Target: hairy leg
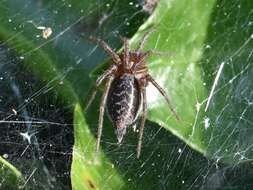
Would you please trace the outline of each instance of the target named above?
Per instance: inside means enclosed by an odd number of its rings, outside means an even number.
[[[139,136],[137,148],[137,158],[139,158],[141,153],[142,141],[144,129],[146,119],[147,115],[147,107],[146,92],[146,88],[143,88],[142,91],[143,100],[142,104],[143,103],[142,107],[143,109],[141,119],[141,123],[139,132]]]
[[[172,52],[167,52],[152,50],[147,51],[149,52],[149,55],[164,56],[169,56],[170,57],[174,55],[174,53]]]
[[[155,32],[157,28],[157,25],[155,26],[145,33],[143,37],[140,41],[140,42],[137,47],[136,50],[137,51],[139,52],[140,51],[143,49],[145,44],[147,40],[153,32]]]
[[[171,111],[174,115],[178,121],[180,121],[180,117],[179,117],[171,103],[170,99],[169,98],[163,88],[149,75],[147,80],[153,84],[156,88],[162,95],[165,99],[167,103],[168,104]]]
[[[118,54],[112,50],[110,46],[104,41],[99,38],[98,38],[91,36],[90,35],[89,39],[97,43],[98,43],[99,46],[104,49],[107,53],[112,59],[114,63],[118,65],[119,64],[121,63],[121,60]]]
[[[134,67],[133,68],[134,72],[135,71],[137,67],[143,63],[146,59],[147,58],[152,55],[165,56],[171,56],[174,54],[170,52],[162,52],[154,50],[149,50],[145,52],[144,52],[140,60],[138,61],[140,62],[135,63]]]
[[[130,65],[129,58],[130,58],[129,51],[129,44],[128,39],[124,37],[120,37],[120,38],[123,42],[124,46],[123,52],[124,54],[124,63],[126,68],[129,69],[130,69]]]
[[[116,68],[115,65],[113,65],[108,69],[100,76],[98,78],[96,81],[96,83],[92,90],[90,96],[89,94],[88,102],[87,102],[84,110],[87,111],[87,110],[93,101],[96,95],[98,88],[104,80],[106,78],[114,72]]]
[[[102,95],[100,104],[99,113],[99,120],[97,134],[96,151],[97,152],[98,152],[100,145],[101,138],[103,125],[104,114],[106,102],[108,94],[110,87],[111,84],[114,77],[112,76],[110,77],[109,77],[107,81],[106,82],[106,83],[103,95]]]

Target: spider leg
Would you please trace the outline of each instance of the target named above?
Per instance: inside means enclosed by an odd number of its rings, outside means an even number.
[[[95,36],[90,36],[89,39],[97,43],[98,43],[98,45],[106,51],[109,56],[111,56],[111,57],[115,64],[117,64],[117,65],[121,63],[121,60],[118,54],[112,50],[110,46],[104,41],[99,38],[93,37]]]
[[[172,104],[171,103],[171,102],[168,96],[162,87],[149,75],[148,74],[147,80],[152,83],[161,94],[165,99],[167,103],[168,104],[171,111],[174,115],[179,122],[180,120],[180,118],[174,108]]]
[[[140,41],[140,42],[137,47],[136,50],[136,51],[140,52],[144,47],[145,43],[152,33],[156,31],[158,25],[155,26],[145,33],[143,37]]]
[[[133,67],[133,71],[136,71],[136,68],[143,63],[146,59],[148,57],[152,55],[167,56],[172,56],[173,54],[169,52],[162,52],[154,50],[149,50],[145,52],[144,52],[140,60],[138,61],[140,62],[135,63],[135,65]]]
[[[126,66],[127,70],[128,69],[130,68],[129,57],[130,59],[129,50],[129,42],[127,38],[119,36],[121,37],[119,38],[123,41],[124,45],[124,51],[123,49],[124,53],[123,51],[124,55],[124,62]]]
[[[87,102],[84,110],[87,111],[87,110],[93,101],[96,95],[98,88],[104,80],[106,78],[114,72],[116,68],[115,65],[113,65],[108,69],[100,76],[98,78],[96,81],[96,84],[94,86],[88,99],[88,102]]]
[[[108,94],[110,87],[111,84],[114,77],[115,76],[110,76],[106,82],[105,87],[104,93],[103,94],[101,98],[100,106],[99,111],[99,120],[97,134],[96,151],[97,152],[98,152],[100,145],[101,138],[103,125],[103,121],[105,106]]]
[[[167,52],[152,50],[147,51],[149,52],[149,55],[165,56],[173,56],[173,52]]]
[[[137,148],[137,158],[141,157],[140,156],[142,144],[142,140],[143,136],[144,128],[147,115],[147,105],[146,92],[146,88],[143,88],[142,91],[143,100],[142,105],[143,103],[142,107],[143,111],[142,110],[141,123],[139,132],[139,136]]]
[[[153,52],[150,50],[144,53],[143,54],[140,60],[138,61],[140,62],[135,63],[133,67],[133,71],[136,71],[136,68],[143,63],[146,59],[148,57],[151,55],[152,55]]]

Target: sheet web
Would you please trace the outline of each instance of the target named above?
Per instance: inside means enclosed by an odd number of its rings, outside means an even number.
[[[252,14],[249,10],[251,5],[246,2],[242,3],[238,2],[234,4],[223,3],[219,2],[216,7],[220,7],[214,11],[212,24],[209,28],[209,34],[206,41],[206,49],[203,57],[207,57],[207,59],[202,59],[201,62],[204,68],[203,75],[210,89],[208,97],[206,100],[205,109],[206,116],[211,116],[205,118],[206,128],[211,127],[207,130],[210,135],[208,145],[208,149],[217,160],[222,159],[230,162],[234,162],[238,163],[246,161],[251,161],[252,153],[251,147],[252,123],[252,85],[251,81],[252,73],[252,42],[253,38],[251,24],[252,26]],[[223,21],[217,19],[221,14],[225,15]],[[213,81],[207,79],[213,78]]]
[[[24,176],[24,182],[20,187],[31,187],[35,189],[70,189],[70,168],[72,159],[73,133],[73,102],[63,100],[61,88],[65,88],[66,82],[70,80],[79,97],[85,97],[91,82],[88,75],[93,68],[105,59],[105,53],[96,46],[89,45],[84,39],[87,34],[94,33],[106,40],[115,48],[119,48],[118,34],[126,36],[131,36],[152,11],[152,6],[144,3],[152,1],[124,1],[124,5],[119,1],[103,1],[97,0],[95,4],[89,3],[77,6],[68,1],[50,1],[46,2],[22,1],[5,1],[0,6],[4,13],[0,18],[3,28],[9,28],[13,32],[8,39],[3,40],[0,46],[0,123],[1,129],[0,152],[1,156],[17,167]],[[130,184],[130,189],[237,189],[244,187],[250,190],[253,186],[251,179],[252,138],[253,90],[252,81],[252,34],[253,16],[250,10],[253,6],[249,1],[242,2],[238,1],[231,3],[228,0],[224,3],[219,0],[211,18],[210,31],[203,47],[204,51],[202,58],[199,62],[203,70],[202,75],[204,83],[207,87],[208,93],[205,100],[200,100],[201,109],[206,109],[203,117],[196,113],[196,120],[200,121],[196,127],[202,125],[205,130],[203,134],[207,148],[208,159],[199,153],[190,148],[167,130],[152,122],[147,122],[145,130],[142,162],[136,160],[135,150],[136,142],[136,133],[129,129],[122,146],[117,146],[113,128],[107,119],[104,125],[109,128],[104,131],[102,142],[105,154],[110,158],[126,182]],[[43,51],[50,56],[46,60],[55,62],[52,67],[48,67],[42,71],[44,67],[36,67],[41,58],[35,56]],[[97,124],[95,119],[87,119],[91,130],[95,135]],[[98,113],[88,113],[87,117],[96,118]],[[6,179],[1,177],[0,186],[6,184]],[[86,90],[78,89],[80,85],[87,86]],[[91,109],[98,110],[96,102]],[[46,80],[47,72],[51,80]],[[27,39],[34,45],[29,46]],[[109,173],[105,183],[110,179]],[[54,69],[60,72],[51,73]],[[26,38],[20,38],[23,34]],[[44,73],[41,78],[40,72]],[[227,24],[232,22],[236,24]]]

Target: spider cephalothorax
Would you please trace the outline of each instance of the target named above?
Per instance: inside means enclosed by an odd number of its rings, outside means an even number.
[[[137,148],[137,157],[141,156],[140,155],[143,133],[147,112],[146,87],[150,81],[164,97],[173,113],[176,117],[178,119],[177,115],[170,103],[169,99],[165,92],[155,81],[149,74],[145,59],[152,54],[157,53],[151,50],[146,52],[142,52],[145,42],[154,29],[147,32],[139,44],[136,50],[130,52],[127,38],[121,38],[124,44],[124,47],[121,53],[117,54],[105,42],[100,39],[92,37],[90,39],[97,42],[110,56],[112,60],[112,65],[96,80],[96,84],[86,108],[87,109],[94,98],[96,94],[97,89],[102,82],[106,80],[105,88],[101,100],[100,106],[99,123],[97,134],[96,152],[99,150],[100,142],[102,133],[103,121],[105,107],[107,107],[107,111],[110,119],[116,128],[116,132],[118,143],[121,143],[127,127],[133,124],[137,119],[140,108],[142,108],[141,121],[139,132],[139,138]]]

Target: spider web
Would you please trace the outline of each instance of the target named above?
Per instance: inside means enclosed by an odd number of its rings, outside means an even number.
[[[96,47],[88,45],[84,39],[87,35],[95,34],[106,40],[116,49],[120,48],[120,43],[116,39],[118,35],[131,36],[152,12],[152,6],[144,4],[151,1],[105,1],[97,0],[92,3],[80,3],[81,7],[76,7],[72,1],[14,1],[3,1],[0,7],[5,12],[0,19],[4,28],[13,28],[10,36],[0,44],[0,119],[1,130],[0,151],[1,156],[17,167],[24,176],[25,181],[21,184],[20,188],[43,189],[71,189],[70,170],[72,160],[73,134],[73,102],[63,100],[61,91],[64,87],[66,81],[70,81],[79,97],[85,97],[88,92],[79,86],[85,86],[87,90],[91,82],[88,75],[93,68],[104,60],[106,56],[104,52]],[[104,130],[103,139],[103,145],[105,153],[118,168],[125,181],[130,184],[131,189],[252,189],[253,185],[251,178],[252,174],[252,116],[253,110],[252,78],[253,74],[252,65],[252,32],[253,18],[250,1],[232,1],[217,1],[215,10],[212,14],[210,30],[204,45],[204,58],[199,61],[202,68],[202,76],[208,91],[208,95],[205,100],[195,100],[206,111],[203,118],[196,111],[195,120],[200,122],[205,130],[207,147],[208,158],[188,147],[185,143],[157,124],[149,121],[146,125],[143,144],[143,161],[136,161],[135,152],[136,134],[129,129],[122,146],[117,145],[112,127]],[[46,59],[55,61],[55,67],[48,67],[42,72],[49,73],[50,81],[45,77],[38,77],[43,67],[37,67],[41,58],[35,55],[42,50],[50,53],[51,58]],[[96,134],[97,120],[97,115],[92,112],[87,115],[92,132]],[[7,189],[12,187],[5,187],[6,179],[1,176],[0,181],[0,188]],[[43,32],[49,28],[53,30],[46,40]],[[27,48],[27,39],[36,45]],[[56,69],[60,71],[53,77],[52,70]],[[18,41],[14,41],[24,34],[26,38]],[[98,110],[97,101],[91,109]],[[112,126],[107,119],[104,126]],[[26,64],[26,60],[33,60],[31,65]],[[234,164],[221,163],[221,159]],[[230,27],[226,22],[233,22]],[[245,10],[245,14],[240,13]]]

